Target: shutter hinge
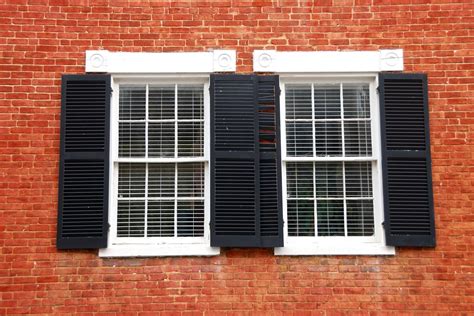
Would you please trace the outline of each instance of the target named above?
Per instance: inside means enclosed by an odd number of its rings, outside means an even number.
[[[382,222],[382,226],[385,230],[385,222],[386,221]]]
[[[380,94],[380,87],[379,85],[376,89],[377,94]]]
[[[111,226],[111,224],[109,223],[107,223],[107,230],[109,233]]]

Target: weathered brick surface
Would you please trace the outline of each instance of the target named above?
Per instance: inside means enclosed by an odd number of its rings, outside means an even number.
[[[0,6],[0,314],[127,314],[154,315],[161,313],[180,315],[205,314],[228,315],[245,313],[299,315],[324,313],[357,315],[375,312],[398,315],[402,312],[413,313],[474,314],[474,3],[470,0],[334,0],[179,1],[33,0],[2,0]],[[275,49],[283,51],[328,50],[375,50],[381,48],[404,48],[406,71],[428,72],[429,76],[434,191],[438,248],[433,250],[399,249],[394,257],[359,256],[295,257],[275,257],[270,250],[223,249],[221,257],[206,258],[100,259],[95,251],[56,251],[55,244],[59,140],[60,78],[61,73],[83,73],[85,49],[107,49],[111,51],[205,51],[213,48],[238,50],[238,72],[252,72],[252,51],[256,49]]]

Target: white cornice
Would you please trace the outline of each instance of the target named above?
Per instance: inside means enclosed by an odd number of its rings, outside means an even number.
[[[121,74],[140,73],[144,74],[165,73],[173,74],[188,73],[236,72],[236,54],[235,50],[216,50],[208,52],[188,52],[166,53],[119,52],[110,52],[106,50],[90,50],[86,52],[86,72]]]
[[[342,51],[295,52],[281,52],[273,50],[255,50],[253,53],[253,70],[257,72],[296,73],[349,73],[353,72],[362,73],[369,72],[371,73],[385,71],[403,71],[403,49],[394,49],[392,50],[366,51],[352,51],[348,52]]]

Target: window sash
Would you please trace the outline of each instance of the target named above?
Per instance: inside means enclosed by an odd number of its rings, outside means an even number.
[[[209,242],[210,198],[209,141],[209,82],[208,84],[209,77],[184,78],[163,76],[162,78],[136,78],[120,77],[114,78],[113,87],[113,91],[117,92],[112,95],[111,132],[111,149],[110,156],[113,163],[111,165],[111,176],[109,180],[111,183],[109,203],[110,207],[109,220],[111,224],[109,235],[110,245],[133,244],[204,244]],[[118,203],[124,200],[132,201],[136,198],[118,198],[118,168],[120,163],[144,163],[149,164],[172,163],[180,164],[180,163],[202,162],[204,165],[204,196],[200,198],[172,197],[174,198],[139,198],[136,200],[149,201],[173,201],[177,203],[184,201],[199,200],[204,202],[204,222],[203,227],[204,235],[195,237],[118,237],[117,233]],[[119,157],[119,144],[118,140],[119,122],[127,122],[127,120],[119,120],[119,97],[120,85],[170,85],[170,83],[176,87],[180,85],[198,85],[202,86],[203,96],[203,118],[199,119],[178,119],[176,111],[174,119],[148,119],[148,94],[147,97],[147,114],[145,118],[142,122],[174,122],[175,126],[181,122],[200,122],[203,126],[203,141],[202,156],[192,157],[176,157],[177,153],[177,149],[175,144],[174,157]],[[175,109],[177,105],[177,96],[175,93]],[[175,218],[174,226],[176,231],[177,223]],[[175,135],[179,132],[174,129]],[[131,120],[135,123],[139,120]]]
[[[281,132],[282,180],[283,196],[284,200],[283,205],[284,229],[285,246],[297,245],[300,242],[311,244],[330,241],[338,244],[340,240],[342,245],[344,241],[379,243],[383,240],[382,228],[383,214],[383,207],[381,198],[382,190],[381,186],[380,143],[378,100],[375,90],[377,84],[375,75],[361,76],[343,75],[337,77],[331,76],[323,76],[319,77],[309,76],[297,76],[289,75],[280,77],[280,87],[282,92],[280,96],[280,102],[281,106],[280,115],[280,121],[282,125]],[[305,237],[289,236],[288,231],[288,200],[293,200],[287,197],[287,163],[292,162],[337,162],[365,161],[372,162],[372,184],[373,188],[372,193],[374,225],[374,235],[366,237],[352,236],[343,237],[335,236],[311,236]],[[336,121],[370,121],[372,153],[370,156],[350,157],[345,156],[329,157],[318,157],[314,155],[307,157],[292,157],[287,155],[287,146],[286,121],[304,121],[313,123],[317,122]],[[296,84],[314,84],[321,85],[334,83],[339,84],[347,83],[352,84],[356,83],[360,84],[364,83],[369,85],[370,111],[370,118],[342,118],[318,119],[314,117],[314,106],[312,106],[312,115],[311,119],[286,119],[286,86]],[[358,200],[354,198],[348,198],[345,200]],[[312,97],[314,97],[314,92],[312,89]],[[307,200],[314,200],[314,198],[310,198]]]

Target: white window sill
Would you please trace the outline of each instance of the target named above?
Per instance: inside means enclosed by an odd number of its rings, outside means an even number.
[[[283,247],[274,248],[274,255],[286,255],[290,256],[303,255],[381,255],[395,255],[395,247],[387,246],[380,243],[352,243],[348,242],[344,243],[333,243],[329,241],[323,243],[321,242],[317,243],[313,242],[311,243],[288,243]]]
[[[122,244],[120,245],[111,245],[107,248],[99,249],[99,257],[155,257],[178,256],[214,256],[220,254],[220,247],[211,247],[207,244],[149,244],[145,245],[129,244]]]

